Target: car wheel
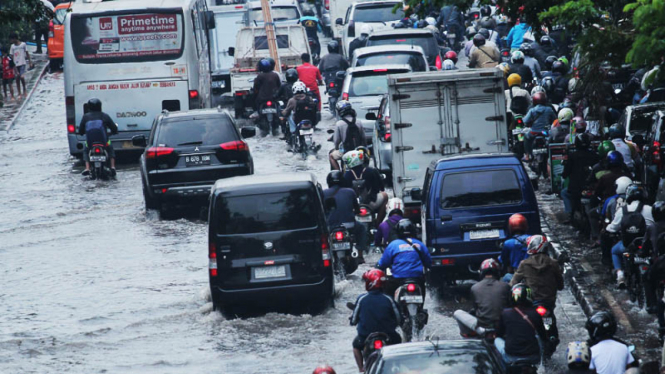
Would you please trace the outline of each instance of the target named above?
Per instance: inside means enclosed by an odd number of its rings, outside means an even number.
[[[151,197],[147,191],[145,184],[143,184],[143,193],[145,205],[146,210],[152,209],[159,210],[161,209],[161,205],[157,199],[153,197]]]

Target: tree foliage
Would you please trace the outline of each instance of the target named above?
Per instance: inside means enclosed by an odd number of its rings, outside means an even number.
[[[661,65],[665,56],[665,0],[639,0],[636,2],[625,5],[624,10],[627,14],[632,12],[632,23],[634,25],[634,42],[625,59],[637,65],[645,65],[650,66],[657,65]]]

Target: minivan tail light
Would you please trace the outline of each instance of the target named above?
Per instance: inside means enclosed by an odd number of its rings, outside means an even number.
[[[330,262],[331,258],[327,235],[323,234],[321,236],[321,247],[323,263],[324,267],[330,267]]]
[[[233,141],[220,144],[220,147],[225,150],[245,151],[249,151],[248,145],[243,141],[241,140],[235,140],[237,141]]]
[[[152,147],[147,150],[146,154],[146,158],[150,159],[154,159],[172,154],[174,152],[174,148],[166,147]]]
[[[209,275],[213,277],[215,277],[218,275],[217,270],[217,263],[216,244],[213,242],[209,242]]]

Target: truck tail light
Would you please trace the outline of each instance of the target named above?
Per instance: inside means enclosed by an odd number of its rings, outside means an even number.
[[[209,242],[209,274],[211,277],[215,277],[218,275],[217,270],[217,261],[216,244],[213,242]]]
[[[659,164],[660,164],[661,160],[660,152],[660,148],[661,144],[657,141],[654,141],[653,144],[653,152],[652,154],[654,163]]]

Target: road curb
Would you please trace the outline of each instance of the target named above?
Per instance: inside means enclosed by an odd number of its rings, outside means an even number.
[[[49,66],[49,61],[47,60],[43,67],[41,72],[37,78],[34,84],[31,88],[26,98],[22,104],[14,117],[5,131],[9,132],[13,127],[16,122],[29,102],[33,94],[41,80],[44,76]]]

